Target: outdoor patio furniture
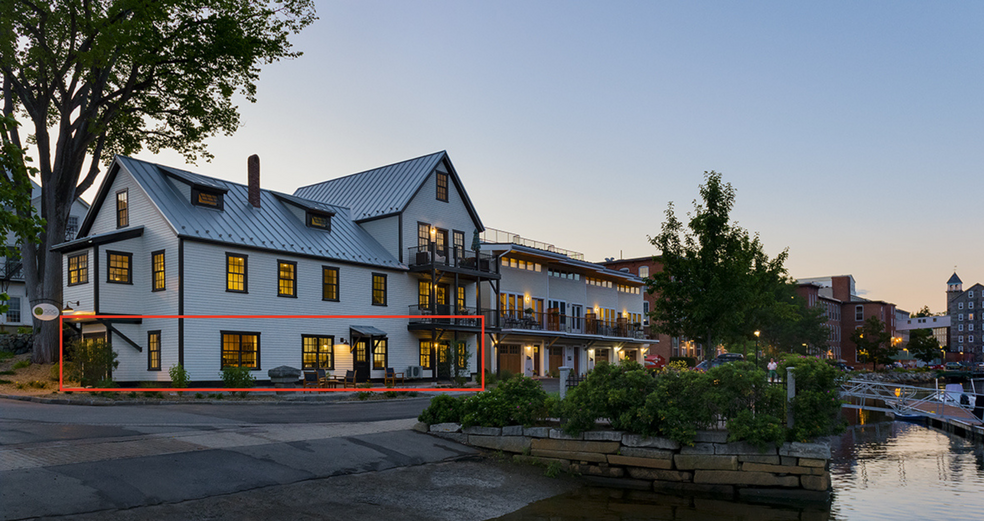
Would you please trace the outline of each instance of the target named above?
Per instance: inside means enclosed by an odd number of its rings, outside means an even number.
[[[384,385],[393,384],[395,387],[396,383],[396,378],[400,380],[401,384],[403,384],[405,380],[405,372],[395,372],[393,368],[386,368],[385,372],[384,381]]]
[[[316,388],[320,387],[318,375],[315,371],[303,371],[303,388]]]
[[[344,376],[342,380],[343,388],[347,388],[351,385],[354,389],[356,385],[356,375],[354,370],[348,370]]]

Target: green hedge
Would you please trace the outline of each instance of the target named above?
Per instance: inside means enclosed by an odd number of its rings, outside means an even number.
[[[494,389],[466,397],[437,396],[418,418],[428,424],[448,422],[493,427],[512,425],[533,425],[549,416],[561,416],[564,431],[573,435],[595,428],[599,419],[607,419],[613,429],[651,436],[663,436],[691,446],[697,431],[713,427],[720,421],[726,422],[730,441],[746,441],[760,446],[787,441],[802,441],[841,432],[844,423],[840,418],[841,402],[837,399],[838,371],[821,360],[793,355],[782,360],[782,367],[793,366],[797,381],[797,395],[792,404],[795,416],[794,429],[785,429],[786,409],[785,388],[768,383],[767,373],[750,362],[733,362],[716,367],[705,373],[672,367],[653,373],[633,361],[599,365],[561,401],[548,397],[536,380],[520,376],[502,382]]]

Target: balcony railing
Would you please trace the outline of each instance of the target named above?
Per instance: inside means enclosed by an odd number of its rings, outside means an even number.
[[[472,308],[460,308],[456,310],[450,305],[437,304],[428,306],[409,306],[409,315],[415,316],[409,320],[409,324],[429,324],[452,325],[474,327],[480,327],[482,323],[480,317],[485,316],[485,326],[489,328],[494,326],[495,311]],[[433,318],[429,315],[444,316],[445,318]],[[456,318],[446,318],[449,315],[454,315]]]
[[[0,280],[23,280],[24,275],[23,272],[23,263],[19,260],[9,260],[0,261]]]
[[[613,321],[598,319],[591,313],[587,313],[585,317],[561,314],[554,311],[528,313],[524,311],[504,311],[500,313],[500,324],[502,329],[520,329],[540,331],[548,331],[627,338],[647,339],[645,328],[630,323],[624,318],[620,318]]]
[[[495,267],[491,253],[482,251],[477,251],[459,247],[449,247],[439,248],[435,242],[427,246],[421,246],[409,248],[408,265],[413,266],[425,266],[436,265],[440,267],[453,267],[484,272],[494,272]]]

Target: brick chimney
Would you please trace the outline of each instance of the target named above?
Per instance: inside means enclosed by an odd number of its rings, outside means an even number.
[[[260,183],[259,179],[260,175],[260,161],[259,156],[254,154],[248,157],[248,199],[251,205],[257,208],[261,207],[260,196]]]

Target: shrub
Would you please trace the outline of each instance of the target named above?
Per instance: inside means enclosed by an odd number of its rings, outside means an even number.
[[[783,370],[790,365],[794,368],[796,395],[792,402],[794,421],[793,429],[787,434],[790,441],[806,441],[817,437],[838,434],[844,430],[846,424],[840,416],[842,402],[837,393],[839,383],[843,376],[840,371],[818,359],[810,357],[791,356],[783,360]]]
[[[614,429],[647,434],[656,434],[658,429],[655,416],[645,410],[646,399],[655,389],[655,379],[635,361],[626,361],[620,364],[604,364],[595,367],[584,381],[570,391],[561,408],[562,415],[567,421],[564,430],[570,434],[576,434],[593,428],[598,418],[608,418]]]
[[[169,374],[171,381],[171,387],[176,388],[187,388],[189,381],[189,377],[188,372],[184,369],[182,365],[177,365],[170,367]]]
[[[255,383],[255,379],[249,367],[224,367],[221,374],[225,388],[236,388],[241,389],[254,387]],[[248,391],[242,391],[238,393],[241,398],[247,396]]]
[[[20,334],[32,334],[33,332],[33,328],[28,326],[22,326],[17,328],[17,333]]]
[[[433,398],[427,408],[418,416],[417,420],[428,424],[449,423],[461,423],[461,419],[463,410],[464,397],[454,397],[446,395],[438,395]]]
[[[519,425],[530,426],[546,415],[546,404],[547,394],[535,379],[518,376],[502,382],[494,389],[478,393],[465,400],[461,422],[463,426],[477,425],[491,427],[500,427],[510,425]]]
[[[662,435],[686,445],[692,445],[697,429],[706,429],[716,420],[714,412],[716,407],[711,385],[712,381],[708,374],[691,371],[677,371],[671,370],[663,373],[656,379],[655,391],[648,396],[645,402],[645,414],[653,418],[653,422],[657,424]]]
[[[77,340],[69,343],[67,357],[69,361],[64,364],[64,373],[67,380],[80,382],[82,386],[89,386],[104,381],[111,381],[111,371],[118,366],[117,353],[113,352],[110,345],[104,340],[98,339],[90,339],[86,340]],[[100,383],[96,387],[106,387]]]
[[[505,381],[511,379],[516,375],[507,369],[501,369],[499,372],[499,380],[501,381]]]
[[[696,358],[692,357],[681,357],[670,357],[668,361],[671,363],[677,361],[681,361],[686,363],[687,367],[692,368],[696,367],[697,363]]]
[[[21,360],[19,361],[14,363],[12,367],[15,370],[25,368],[30,366],[31,364],[30,360]]]

